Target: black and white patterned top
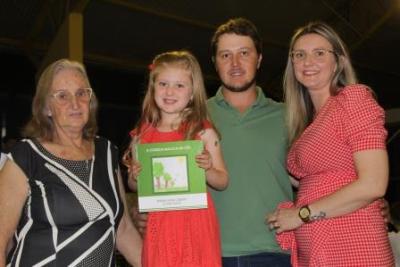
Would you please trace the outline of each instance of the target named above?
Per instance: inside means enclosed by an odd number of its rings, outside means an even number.
[[[117,179],[118,161],[118,153],[117,148],[104,138],[97,137],[94,141],[95,145],[95,153],[91,160],[75,161],[62,159],[55,156],[48,151],[35,140],[27,139],[21,141],[13,148],[9,156],[23,171],[28,179],[30,190],[20,221],[14,236],[14,247],[9,254],[7,260],[9,266],[82,266],[89,267],[114,266],[115,239],[117,228],[123,212],[123,207],[120,197]]]

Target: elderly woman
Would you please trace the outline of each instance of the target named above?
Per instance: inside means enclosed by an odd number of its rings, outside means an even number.
[[[117,149],[108,140],[96,136],[96,117],[97,102],[84,68],[80,63],[63,59],[53,63],[43,72],[38,83],[32,107],[32,118],[24,130],[24,135],[29,138],[21,141],[10,151],[9,158],[0,174],[0,266],[4,266],[6,262],[11,266],[114,266],[115,246],[130,264],[140,267],[141,239],[126,211],[125,194],[119,171]],[[6,258],[7,243],[11,240],[13,235],[14,245]]]
[[[377,103],[371,90],[366,85],[358,84],[345,44],[331,27],[321,22],[315,22],[298,29],[292,38],[284,81],[286,99],[290,148],[287,162],[288,170],[299,180],[299,189],[295,203],[282,203],[278,209],[266,218],[271,227],[277,230],[279,244],[284,248],[292,250],[292,266],[393,266],[394,262],[386,231],[384,219],[381,215],[380,199],[385,193],[388,182],[388,160],[385,143],[386,133],[384,126],[384,111]]]

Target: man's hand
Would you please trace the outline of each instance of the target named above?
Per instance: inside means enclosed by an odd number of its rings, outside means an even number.
[[[392,223],[390,210],[389,203],[383,198],[382,197],[381,206],[381,214],[386,224],[387,230],[389,232],[393,232],[397,233],[398,231],[397,227]]]
[[[130,211],[131,212],[131,216],[135,226],[141,235],[143,237],[145,233],[147,224],[148,213],[140,213],[137,206],[133,206]]]
[[[391,222],[391,217],[389,204],[383,197],[381,203],[380,209],[381,207],[381,214],[386,224]]]
[[[303,223],[298,215],[299,211],[299,208],[293,207],[294,208],[277,209],[272,213],[266,215],[265,222],[268,225],[270,230],[275,230],[277,234],[281,233],[285,231],[289,231],[295,229],[296,229],[302,225]]]

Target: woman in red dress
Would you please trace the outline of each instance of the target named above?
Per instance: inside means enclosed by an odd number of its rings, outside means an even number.
[[[224,190],[228,183],[228,177],[219,143],[219,138],[217,132],[209,121],[206,109],[206,94],[199,64],[193,55],[186,51],[174,51],[161,54],[155,58],[150,68],[149,84],[143,104],[142,115],[137,128],[130,133],[134,142],[147,143],[180,141],[194,139],[203,140],[205,150],[196,157],[197,165],[205,170],[207,184],[218,190]],[[142,258],[143,266],[148,267],[221,267],[221,259],[219,227],[213,202],[209,193],[207,192],[208,207],[204,209],[182,210],[149,212],[144,238]],[[134,178],[138,176],[141,168],[139,162],[134,161],[130,171]],[[135,187],[134,179],[130,179],[130,186]]]
[[[367,86],[358,84],[348,53],[342,40],[328,25],[316,21],[297,30],[292,39],[284,80],[290,148],[288,159],[288,171],[298,180],[299,188],[296,203],[282,203],[274,213],[267,215],[267,221],[272,229],[276,230],[278,241],[283,248],[292,250],[292,266],[394,266],[393,257],[389,243],[384,220],[381,215],[379,199],[384,196],[388,182],[388,159],[385,145],[386,131],[384,127],[384,111],[377,103],[371,90]]]

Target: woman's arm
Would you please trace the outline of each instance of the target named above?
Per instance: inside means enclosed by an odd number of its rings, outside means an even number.
[[[134,226],[128,213],[128,207],[126,202],[125,191],[122,182],[120,173],[118,171],[118,178],[119,186],[121,197],[124,207],[124,213],[122,217],[121,221],[118,227],[117,232],[116,244],[119,251],[130,264],[135,267],[141,266],[141,261],[142,241],[140,236],[137,230]]]
[[[326,218],[336,217],[347,214],[365,206],[374,201],[384,196],[388,185],[388,158],[386,150],[367,150],[354,153],[354,160],[358,178],[356,180],[330,195],[324,197],[310,205],[311,215],[316,215],[322,212],[326,214]]]
[[[133,192],[137,192],[137,178],[141,171],[141,166],[139,162],[135,158],[133,155],[134,152],[133,147],[138,141],[134,141],[134,137],[130,144],[128,149],[126,150],[122,159],[123,164],[127,167],[128,181],[128,186]],[[138,206],[134,206],[130,208],[130,214],[135,226],[139,232],[142,236],[144,235],[147,223],[147,213],[139,213]]]
[[[7,160],[3,168],[0,172],[0,266],[5,266],[7,245],[17,227],[24,205],[29,193],[29,187],[26,176],[20,168],[11,160]]]
[[[209,185],[215,189],[219,190],[223,190],[227,187],[229,182],[228,173],[225,166],[222,153],[220,144],[217,133],[212,129],[206,129],[200,134],[201,138],[204,143],[204,152],[196,156],[196,161],[201,168],[205,169],[206,178]]]
[[[357,179],[333,193],[322,198],[308,205],[311,212],[311,219],[320,219],[336,217],[345,215],[363,207],[376,200],[384,196],[388,182],[388,158],[386,150],[367,150],[354,153],[354,161],[357,173]],[[298,215],[299,208],[277,210],[266,218],[271,228],[278,228],[277,233],[297,228],[303,223]]]

